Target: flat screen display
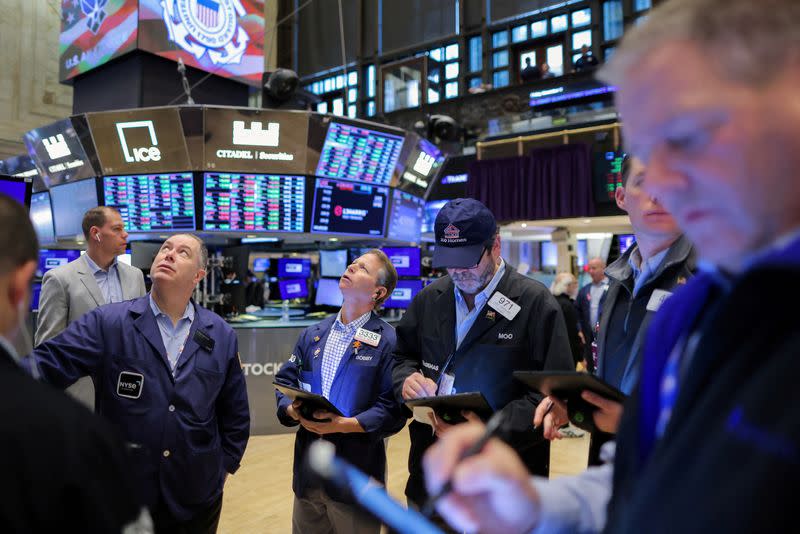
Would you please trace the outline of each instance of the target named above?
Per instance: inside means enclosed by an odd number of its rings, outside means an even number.
[[[348,182],[329,179],[317,178],[316,183],[312,217],[312,232],[374,236],[382,236],[385,222],[388,201],[389,187]]]
[[[255,86],[259,85],[264,67],[264,0],[139,0],[139,25],[138,48],[177,62],[180,57],[186,65]]]
[[[30,197],[32,184],[33,183],[22,178],[0,175],[0,193],[3,193],[11,197],[22,205],[27,207],[30,203]]]
[[[421,258],[420,249],[416,247],[384,247],[382,249],[389,258],[397,271],[398,276],[403,277],[419,277],[421,274],[421,267],[420,260]]]
[[[390,183],[401,152],[404,139],[402,135],[386,133],[355,125],[331,121],[327,133],[315,174],[322,177],[343,179],[385,185]]]
[[[253,262],[253,273],[265,273],[269,270],[270,266],[270,258],[255,258]]]
[[[50,187],[66,182],[79,180],[95,176],[95,172],[89,161],[80,139],[70,119],[64,119],[42,127],[34,129],[24,134],[23,141],[30,156],[34,161],[45,184]]]
[[[557,251],[557,245],[550,241],[542,241],[541,244],[541,267],[557,267],[558,262]]]
[[[33,191],[38,192],[46,190],[47,186],[44,182],[39,172],[33,159],[27,153],[19,156],[13,156],[2,161],[2,170],[0,173],[9,175],[14,177],[25,178],[33,178]]]
[[[588,258],[587,240],[583,239],[577,241],[576,245],[577,261],[578,266],[583,266],[587,264]]]
[[[208,170],[248,172],[278,174],[304,174],[306,169],[306,151],[309,123],[309,114],[301,111],[283,111],[206,107],[204,111],[205,115],[204,121],[205,127],[204,168]]]
[[[104,175],[146,174],[184,171],[191,167],[178,108],[146,108],[116,112],[90,113],[86,115],[95,144],[98,157]]]
[[[436,201],[430,201],[425,203],[423,224],[422,225],[422,233],[433,233],[434,231],[435,219],[441,209],[449,200],[438,200]]]
[[[29,215],[37,235],[40,245],[43,244],[55,242],[55,235],[50,197],[49,192],[45,191],[32,194]]]
[[[635,242],[635,234],[622,234],[617,237],[619,237],[619,250],[620,254],[625,253]]]
[[[341,307],[343,302],[343,297],[339,285],[339,278],[320,278],[318,282],[316,291],[314,304],[318,306],[324,306]]]
[[[348,264],[348,256],[346,248],[341,250],[320,250],[320,275],[323,277],[341,277],[347,268]]]
[[[104,205],[118,209],[120,213],[128,233],[147,232],[193,231],[196,229],[193,179],[191,173],[173,174],[118,176],[107,176],[103,178],[103,189]]]
[[[136,48],[138,15],[137,2],[122,0],[61,0],[61,30],[59,42],[59,79],[65,81],[99,66]]]
[[[398,280],[397,285],[390,298],[385,301],[383,306],[388,309],[406,309],[410,305],[412,300],[423,288],[423,282],[420,280]]]
[[[426,139],[419,138],[407,161],[404,172],[400,175],[400,179],[396,186],[406,191],[412,192],[420,196],[424,196],[430,185],[444,162],[445,157],[441,151],[432,143]]]
[[[39,261],[36,275],[39,277],[43,276],[46,272],[52,269],[66,264],[79,258],[81,254],[81,250],[67,250],[45,249],[40,249],[39,254]]]
[[[214,231],[249,232],[303,232],[305,225],[305,176],[267,175],[224,173],[204,173],[203,229]]]
[[[73,238],[77,235],[82,235],[82,220],[85,212],[99,205],[95,179],[91,179],[59,185],[50,189],[51,201],[56,237],[64,237]]]
[[[278,258],[278,278],[309,278],[310,274],[311,264],[310,259],[304,258]]]
[[[396,189],[392,191],[392,204],[390,210],[387,237],[391,239],[416,243],[420,241],[421,237],[421,231],[424,215],[424,200],[409,193]]]
[[[279,280],[278,282],[280,297],[284,300],[300,298],[308,298],[308,288],[306,279],[290,279],[288,280]]]

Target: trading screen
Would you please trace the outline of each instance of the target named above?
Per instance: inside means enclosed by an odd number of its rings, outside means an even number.
[[[173,174],[118,176],[107,176],[103,178],[103,186],[104,202],[106,206],[113,207],[119,211],[128,232],[173,231],[195,230],[195,209],[192,173]]]
[[[224,173],[205,173],[205,180],[203,225],[205,230],[237,231],[290,232],[304,232],[305,180],[304,176],[290,176]]]
[[[317,179],[314,202],[312,225],[312,232],[376,236],[382,236],[385,220],[389,188],[374,185],[353,183],[327,179]]]
[[[345,179],[386,185],[390,182],[403,145],[404,137],[376,131],[356,126],[331,121],[325,140],[315,174],[324,177]]]

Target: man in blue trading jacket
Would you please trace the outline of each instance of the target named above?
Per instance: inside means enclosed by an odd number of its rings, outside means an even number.
[[[631,152],[647,166],[643,189],[663,203],[696,247],[701,271],[664,302],[648,330],[638,389],[626,404],[617,437],[615,462],[552,481],[532,480],[502,442],[489,443],[478,457],[458,465],[459,453],[482,435],[481,425],[463,425],[448,434],[426,460],[426,473],[432,491],[454,476],[456,490],[442,502],[439,510],[460,528],[485,532],[606,532],[619,534],[787,532],[797,529],[797,480],[800,475],[800,391],[798,387],[800,334],[796,316],[781,311],[800,298],[800,178],[800,109],[796,98],[800,77],[800,3],[794,0],[665,0],[650,12],[646,21],[629,30],[598,78],[618,88],[617,103]]]
[[[293,488],[295,495],[292,524],[294,534],[334,533],[343,534],[379,534],[381,526],[379,521],[367,516],[353,505],[349,497],[335,491],[328,494],[311,480],[303,468],[303,457],[310,444],[317,439],[325,439],[335,445],[337,454],[385,484],[386,460],[384,438],[400,430],[406,424],[401,409],[394,398],[391,385],[392,354],[395,344],[395,330],[373,312],[395,289],[398,274],[389,259],[381,250],[371,250],[354,261],[340,279],[339,285],[343,296],[343,304],[339,313],[305,330],[301,335],[290,359],[277,374],[276,381],[325,396],[345,417],[318,410],[309,416],[322,422],[306,418],[301,412],[301,403],[276,392],[279,420],[286,426],[301,425],[296,435]]]
[[[397,328],[398,342],[395,354],[397,362],[393,375],[395,394],[402,400],[461,392],[482,392],[494,410],[506,409],[511,425],[510,442],[533,472],[545,475],[549,472],[549,445],[540,432],[532,433],[532,422],[534,411],[541,397],[513,380],[512,373],[518,370],[575,370],[560,305],[542,284],[519,274],[503,260],[500,254],[500,239],[493,214],[479,201],[472,199],[455,199],[443,206],[436,218],[433,268],[447,267],[448,275],[425,287],[415,298]],[[435,437],[427,425],[416,421],[409,425],[411,444],[406,495],[411,502],[421,507],[427,497],[422,472],[422,454],[439,436],[448,431],[446,424],[437,419]]]
[[[190,298],[195,286],[205,275],[208,250],[200,239],[190,234],[177,234],[166,240],[154,260],[151,270],[153,284],[151,293],[138,299],[106,305],[91,311],[72,323],[60,335],[39,345],[32,354],[31,369],[56,387],[65,388],[82,376],[91,376],[96,386],[96,411],[117,426],[129,444],[132,455],[131,475],[141,480],[142,497],[151,509],[157,532],[215,533],[221,512],[223,486],[227,475],[237,470],[248,440],[250,418],[244,378],[238,358],[238,346],[235,333],[220,317],[195,304]]]

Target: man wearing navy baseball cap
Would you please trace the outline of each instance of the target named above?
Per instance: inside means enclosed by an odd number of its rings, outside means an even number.
[[[511,423],[510,444],[516,449],[531,472],[547,476],[549,468],[549,442],[543,439],[541,430],[532,433],[532,417],[541,396],[533,394],[512,379],[512,372],[519,370],[574,370],[565,324],[559,305],[545,286],[516,272],[500,255],[500,237],[494,216],[485,205],[475,199],[455,199],[444,205],[435,220],[435,245],[432,267],[446,269],[448,274],[424,288],[415,298],[397,328],[396,364],[393,374],[395,394],[403,401],[421,397],[480,391],[494,410],[506,409]],[[434,432],[423,422],[413,421],[409,427],[411,446],[406,494],[411,504],[421,505],[427,497],[422,472],[422,455],[429,446],[451,426],[437,418],[432,421]]]

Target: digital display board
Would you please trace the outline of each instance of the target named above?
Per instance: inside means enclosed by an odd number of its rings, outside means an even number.
[[[176,62],[180,58],[187,65],[254,86],[260,85],[264,64],[264,34],[265,30],[264,0],[139,0],[139,25],[138,48]]]
[[[305,258],[278,258],[278,278],[310,278],[310,273],[311,263],[309,259]]]
[[[420,249],[416,247],[383,247],[381,250],[389,257],[397,272],[398,276],[403,277],[419,277],[421,274],[421,258]]]
[[[136,48],[138,17],[137,2],[122,0],[61,0],[61,29],[59,41],[59,80],[65,81],[99,66]]]
[[[317,178],[316,183],[311,228],[313,232],[374,236],[382,236],[387,208],[389,187],[348,182],[321,178]]]
[[[303,232],[305,223],[305,178],[301,176],[287,176],[219,173],[205,173],[204,178],[203,226],[204,230],[259,232]]]
[[[36,276],[41,277],[48,271],[52,269],[66,264],[79,258],[81,254],[81,250],[66,250],[44,249],[40,249],[39,254],[39,261]]]
[[[343,303],[343,296],[339,287],[339,279],[331,278],[322,278],[318,280],[316,291],[314,304],[318,306],[322,306],[341,307]]]
[[[307,281],[304,279],[290,279],[288,280],[279,280],[278,283],[281,299],[285,300],[299,298],[308,298],[308,292]]]
[[[336,121],[330,121],[315,174],[322,177],[344,179],[384,185],[390,183],[403,146],[404,135],[386,133]]]
[[[262,258],[255,258],[253,261],[253,272],[258,273],[266,273],[270,268],[270,259],[261,257]]]
[[[417,140],[416,145],[406,161],[405,169],[401,175],[397,185],[401,189],[415,193],[419,196],[424,196],[430,185],[444,162],[445,157],[439,149],[432,143],[426,139],[420,137]]]
[[[268,172],[272,174],[304,174],[306,169],[306,151],[309,123],[309,114],[301,111],[275,111],[267,110],[206,107],[204,121],[205,127],[204,168],[208,170],[250,172]]]
[[[348,258],[347,250],[343,249],[339,250],[320,250],[320,276],[325,277],[340,277],[344,273],[348,266],[347,256]]]
[[[622,167],[626,154],[622,152],[610,151],[606,152],[593,154],[593,180],[595,201],[599,203],[611,203],[615,202],[615,195],[617,187],[623,187],[622,180]]]
[[[27,208],[30,203],[30,198],[32,185],[31,181],[26,181],[26,179],[22,178],[0,175],[0,193],[3,193],[9,196]]]
[[[103,191],[104,205],[118,210],[125,225],[126,231],[130,233],[164,231],[192,231],[196,229],[193,179],[191,173],[174,174],[116,176],[107,176],[103,178]]]
[[[51,188],[50,191],[56,237],[67,237],[72,238],[83,233],[81,225],[84,213],[90,209],[99,205],[97,191],[97,186],[94,179],[67,183]]]
[[[50,197],[49,192],[44,191],[32,194],[29,215],[37,235],[40,244],[51,243],[55,241],[55,235]]]
[[[191,167],[178,108],[165,108],[146,108],[114,112],[92,113],[86,115],[92,133],[103,174],[110,175],[145,174],[185,171]]]
[[[1,173],[16,177],[33,179],[33,192],[38,192],[46,190],[47,186],[45,185],[33,159],[27,153],[22,155],[10,157],[0,162]]]
[[[70,119],[63,119],[54,123],[34,129],[24,134],[23,141],[30,156],[34,161],[45,184],[50,187],[66,182],[79,180],[95,176],[95,171],[91,165],[80,139]]]
[[[383,307],[389,309],[406,309],[410,305],[412,300],[423,288],[423,282],[420,280],[398,280],[397,285],[392,294],[383,304]]]
[[[425,204],[424,213],[424,217],[422,227],[422,233],[433,233],[434,231],[435,220],[440,210],[449,200],[438,200],[436,201],[430,201]]]
[[[413,242],[419,242],[421,238],[421,230],[424,217],[424,200],[406,192],[395,189],[392,193],[392,204],[390,210],[387,237],[394,240]]]

